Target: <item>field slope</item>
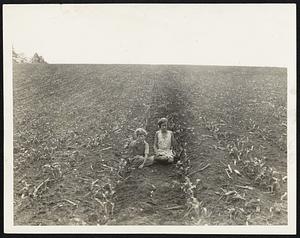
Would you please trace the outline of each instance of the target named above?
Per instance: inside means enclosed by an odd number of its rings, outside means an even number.
[[[167,225],[176,224],[189,225],[193,224],[204,225],[276,225],[287,224],[286,170],[287,164],[286,130],[287,80],[287,69],[277,68],[201,66],[110,65],[42,65],[20,64],[13,67],[14,129],[14,211],[15,225]],[[169,127],[184,150],[179,161],[171,165],[156,164],[142,169],[131,170],[125,163],[128,154],[125,146],[136,127],[144,127],[149,132],[147,140],[151,146],[159,117],[168,117]]]

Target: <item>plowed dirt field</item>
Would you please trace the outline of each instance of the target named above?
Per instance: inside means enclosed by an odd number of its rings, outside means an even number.
[[[20,64],[13,67],[14,130],[14,225],[213,225],[278,225],[287,224],[287,154],[286,137],[287,69],[277,68],[200,66],[117,65],[43,65]],[[148,131],[147,141],[152,147],[158,119],[162,117],[169,118],[169,126],[183,150],[179,161],[170,165],[157,164],[139,169],[130,169],[125,163],[128,153],[125,147],[136,128],[143,127]]]

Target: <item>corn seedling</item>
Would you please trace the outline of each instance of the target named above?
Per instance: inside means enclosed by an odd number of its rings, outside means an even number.
[[[39,190],[42,186],[42,185],[46,184],[49,180],[49,178],[48,178],[45,180],[36,187],[35,188],[32,195],[34,196],[32,197],[37,197],[37,194]]]

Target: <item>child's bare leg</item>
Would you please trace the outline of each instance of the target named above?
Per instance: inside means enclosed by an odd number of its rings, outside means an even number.
[[[168,155],[159,155],[155,157],[155,161],[156,160],[159,162],[169,163],[173,163],[174,161],[174,156]]]
[[[137,155],[132,158],[131,163],[133,169],[137,168],[141,166],[141,163],[142,165],[144,161],[144,157],[140,155]]]
[[[144,157],[140,155],[137,155],[133,157],[136,159],[143,159]]]
[[[145,158],[143,164],[139,166],[139,168],[143,168],[143,167],[152,165],[154,162],[154,156],[150,156],[150,157]]]

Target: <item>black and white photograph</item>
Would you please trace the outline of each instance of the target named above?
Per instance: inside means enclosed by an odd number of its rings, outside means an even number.
[[[61,233],[181,233],[292,234],[296,232],[296,5],[292,4],[34,4],[3,5],[4,81],[4,189],[5,233]]]

